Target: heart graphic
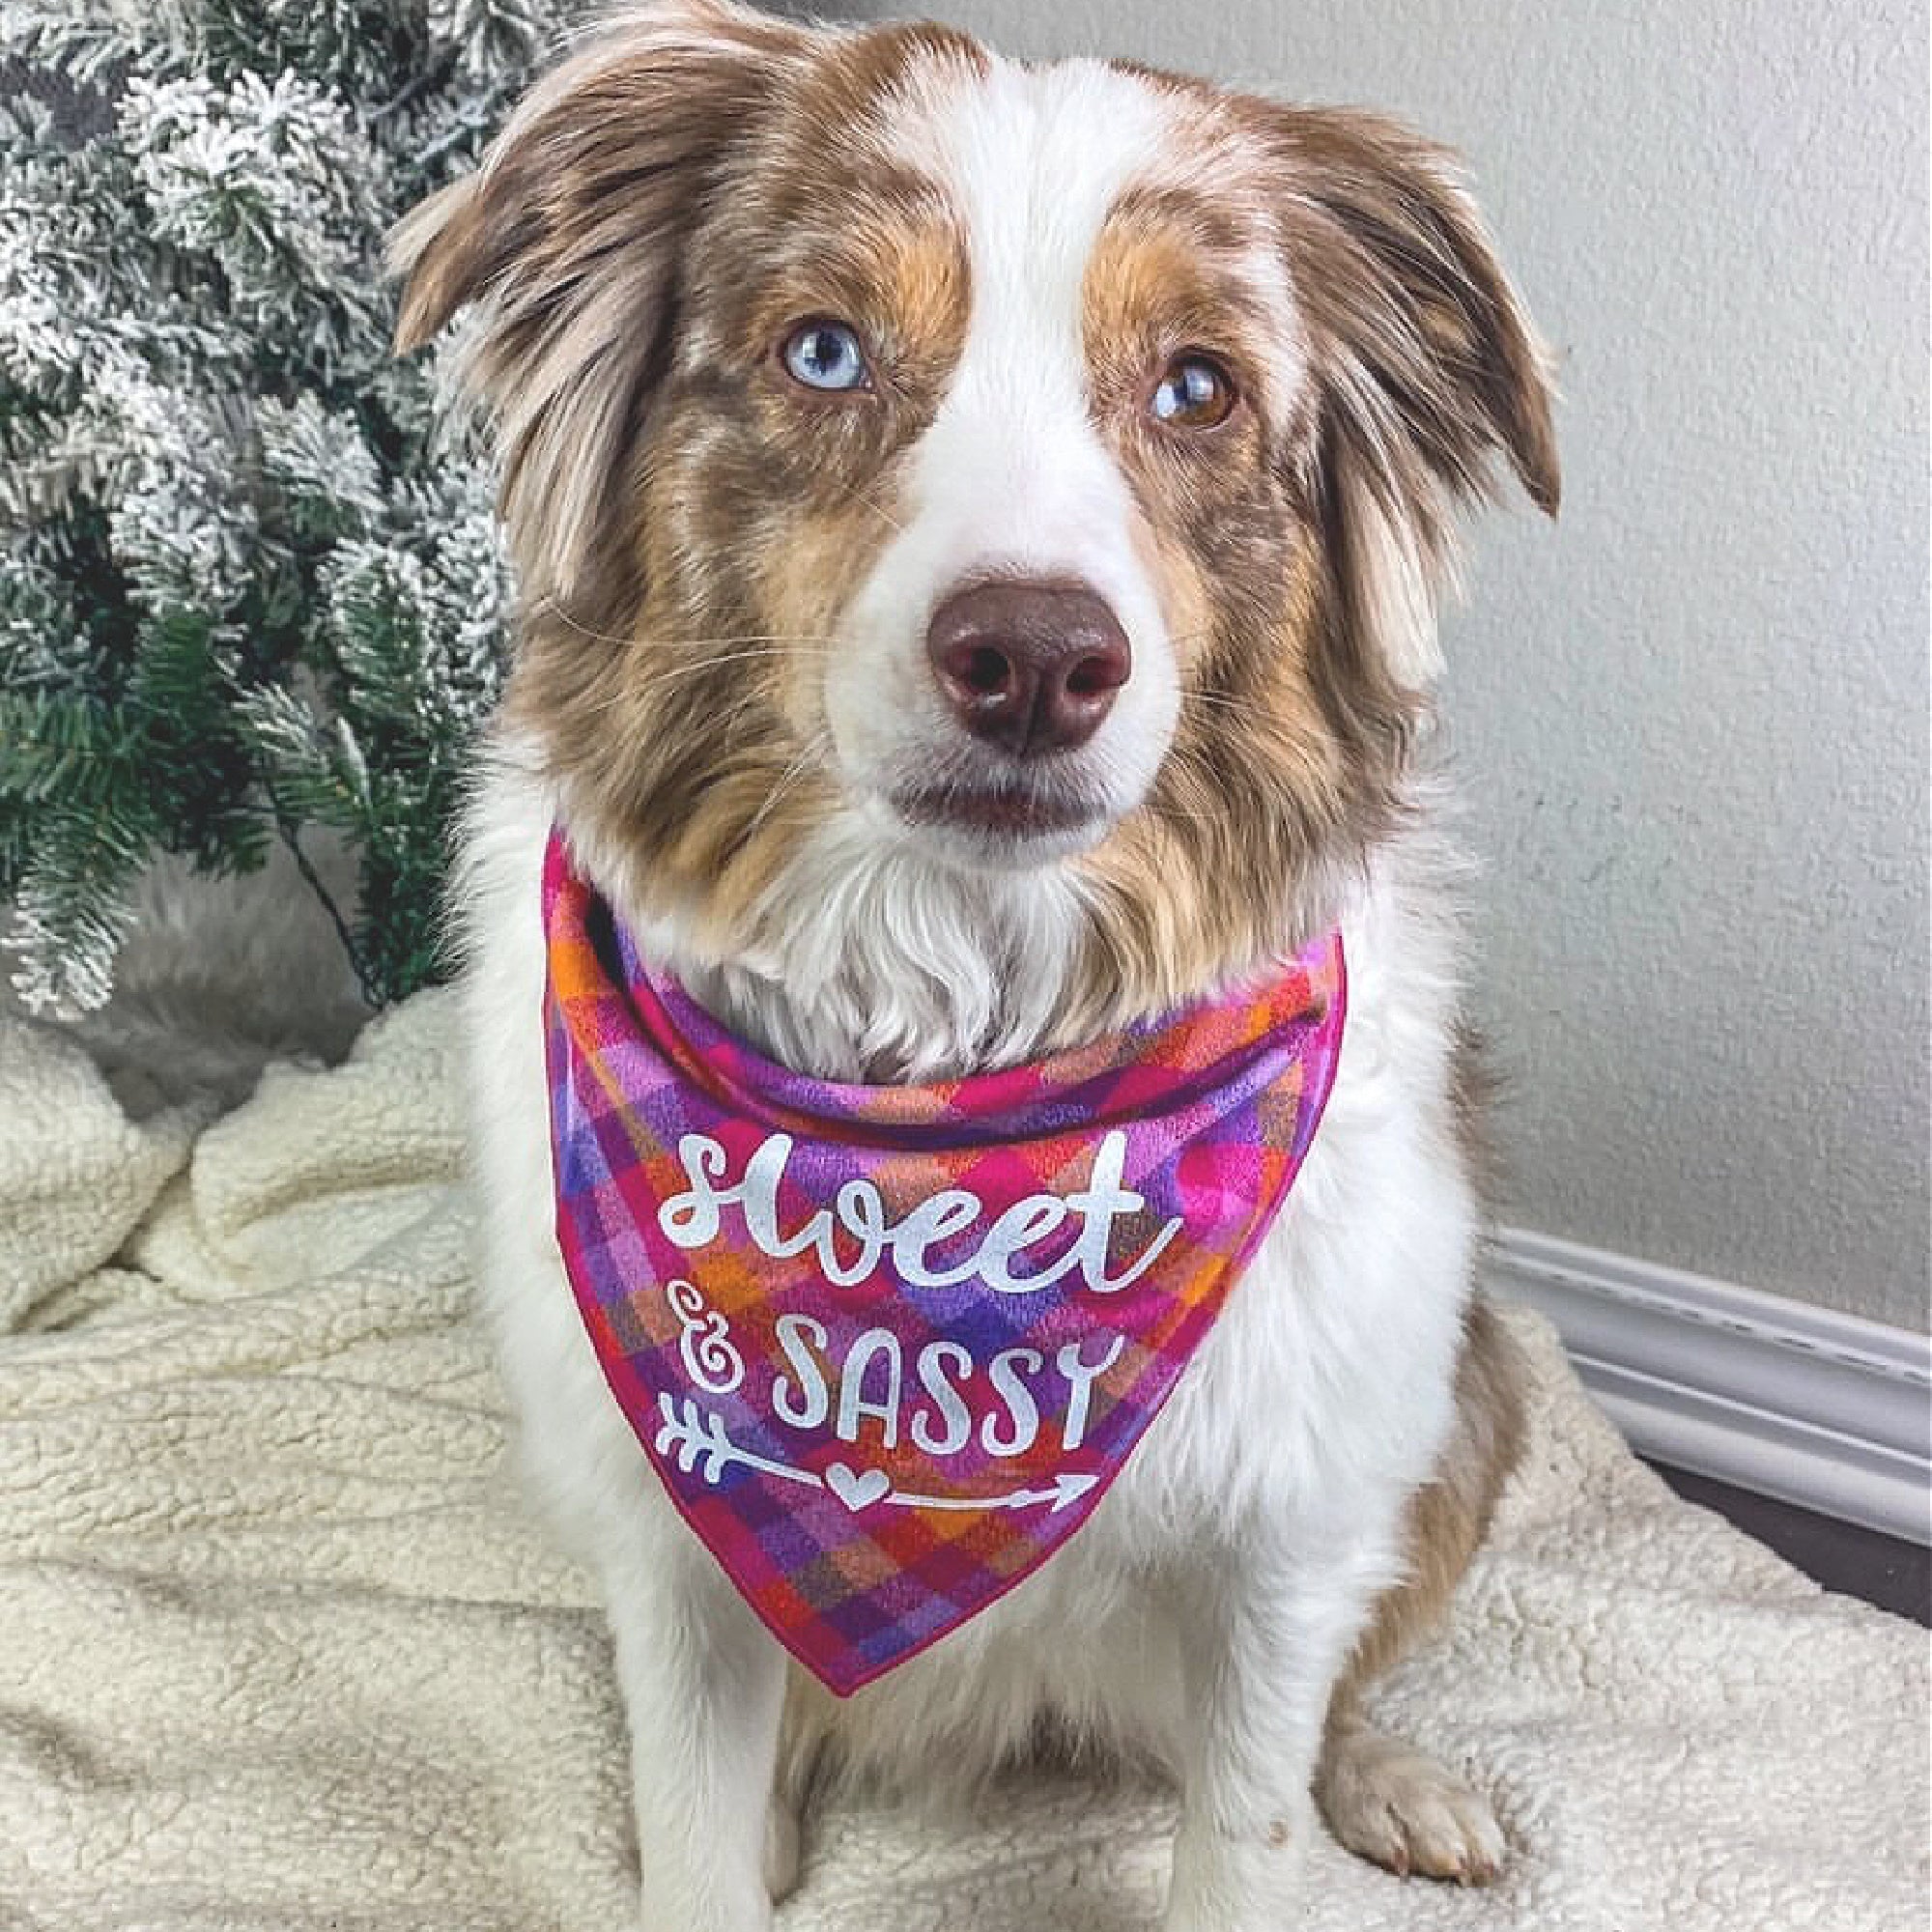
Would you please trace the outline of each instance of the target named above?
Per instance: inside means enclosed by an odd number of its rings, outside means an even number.
[[[855,1514],[881,1500],[892,1491],[892,1479],[885,1471],[874,1469],[859,1473],[840,1461],[830,1465],[824,1472],[825,1485],[846,1508]]]

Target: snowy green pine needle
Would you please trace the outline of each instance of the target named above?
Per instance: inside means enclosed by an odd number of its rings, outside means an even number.
[[[339,910],[356,971],[372,998],[393,1000],[439,975],[437,913],[463,758],[500,680],[508,581],[480,458],[438,430],[434,366],[392,361],[382,238],[395,216],[472,160],[566,21],[565,0],[0,0],[0,895],[11,901],[15,984],[35,1002],[87,1008],[108,996],[131,883],[158,853],[185,853],[209,871],[245,869],[321,827],[345,836],[360,858],[358,904]]]

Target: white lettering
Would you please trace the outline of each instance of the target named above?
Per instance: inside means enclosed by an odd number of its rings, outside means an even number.
[[[1022,1347],[1000,1351],[990,1360],[986,1372],[994,1389],[1005,1403],[1012,1425],[1010,1433],[1002,1435],[997,1417],[989,1414],[981,1424],[980,1441],[987,1454],[1001,1457],[1021,1455],[1031,1448],[1038,1434],[1039,1412],[1032,1393],[1014,1372],[1018,1364],[1024,1363],[1028,1374],[1038,1374],[1044,1362],[1037,1350]]]
[[[822,1268],[827,1262],[832,1221],[831,1211],[821,1208],[811,1215],[794,1236],[781,1236],[777,1223],[779,1188],[794,1145],[791,1136],[777,1132],[766,1139],[746,1164],[739,1196],[748,1232],[760,1251],[775,1259],[788,1259],[815,1246]]]
[[[1125,1132],[1116,1129],[1104,1135],[1096,1153],[1088,1188],[1065,1197],[1068,1210],[1085,1218],[1076,1248],[1086,1284],[1096,1293],[1116,1293],[1141,1277],[1152,1265],[1182,1225],[1178,1217],[1169,1220],[1142,1254],[1118,1277],[1108,1277],[1106,1267],[1114,1220],[1146,1209],[1145,1197],[1122,1185],[1126,1145]]]
[[[665,1237],[683,1250],[702,1248],[721,1238],[723,1208],[736,1206],[753,1246],[772,1259],[786,1260],[810,1253],[825,1280],[834,1287],[854,1287],[874,1275],[888,1251],[899,1280],[913,1289],[942,1289],[978,1277],[995,1293],[1016,1294],[1044,1290],[1077,1270],[1089,1291],[1115,1293],[1146,1275],[1182,1227],[1179,1216],[1168,1219],[1146,1246],[1116,1275],[1107,1271],[1116,1223],[1147,1209],[1145,1197],[1122,1184],[1127,1135],[1115,1128],[1101,1137],[1087,1186],[1067,1194],[1035,1192],[1004,1207],[972,1249],[946,1265],[933,1263],[932,1251],[970,1234],[986,1215],[982,1199],[965,1189],[946,1188],[913,1206],[894,1223],[875,1183],[859,1178],[841,1183],[830,1208],[818,1208],[789,1234],[780,1226],[780,1195],[795,1144],[790,1134],[773,1133],[751,1155],[738,1181],[724,1185],[727,1156],[719,1142],[697,1133],[679,1140],[678,1156],[690,1186],[661,1203],[657,1221]],[[1015,1262],[1070,1221],[1078,1225],[1074,1239],[1059,1257],[1029,1271]],[[846,1259],[838,1252],[840,1235],[856,1244]]]
[[[819,1358],[828,1348],[829,1338],[825,1327],[810,1316],[789,1313],[779,1318],[775,1324],[775,1336],[798,1378],[800,1394],[795,1401],[786,1377],[776,1378],[772,1386],[772,1406],[779,1418],[802,1431],[823,1426],[830,1408],[829,1390]]]
[[[911,1287],[935,1288],[955,1285],[971,1278],[977,1269],[977,1255],[951,1268],[933,1269],[926,1267],[925,1253],[934,1244],[951,1238],[973,1226],[983,1210],[980,1198],[966,1191],[948,1189],[917,1205],[901,1219],[892,1237],[894,1266],[903,1281]]]
[[[858,1237],[860,1245],[856,1259],[848,1264],[838,1264],[829,1242],[821,1263],[826,1279],[834,1286],[852,1287],[867,1278],[875,1270],[889,1232],[883,1202],[875,1185],[863,1179],[842,1183],[836,1198],[836,1216],[845,1230]]]
[[[950,1364],[954,1374],[963,1378],[971,1376],[975,1365],[969,1351],[957,1343],[943,1340],[930,1343],[921,1350],[917,1362],[917,1374],[933,1406],[930,1411],[922,1407],[912,1413],[909,1432],[916,1446],[929,1455],[952,1456],[965,1448],[971,1436],[971,1415],[957,1386],[946,1377],[944,1365]],[[945,1424],[943,1434],[932,1431],[927,1416],[934,1415]]]
[[[1076,1264],[1076,1250],[1071,1249],[1057,1261],[1033,1273],[1014,1276],[1009,1265],[1018,1253],[1059,1229],[1068,1217],[1068,1203],[1057,1196],[1036,1194],[1012,1204],[995,1220],[979,1251],[979,1270],[982,1280],[997,1293],[1019,1293],[1049,1286],[1066,1273]]]
[[[1055,1359],[1057,1369],[1068,1384],[1069,1396],[1063,1425],[1064,1447],[1069,1451],[1078,1448],[1083,1440],[1090,1407],[1092,1385],[1096,1378],[1114,1366],[1123,1351],[1125,1337],[1115,1333],[1111,1348],[1098,1362],[1089,1365],[1083,1360],[1079,1342],[1067,1343],[1058,1352]]]
[[[741,1199],[741,1188],[719,1190],[712,1185],[713,1179],[724,1174],[726,1163],[725,1151],[717,1141],[696,1133],[682,1135],[678,1145],[678,1157],[692,1185],[689,1191],[669,1197],[659,1207],[659,1225],[666,1237],[683,1249],[703,1248],[718,1237],[721,1206]]]
[[[841,1378],[837,1434],[844,1442],[857,1442],[859,1419],[867,1415],[882,1423],[884,1448],[896,1446],[903,1362],[896,1336],[890,1330],[875,1328],[861,1333],[849,1350]],[[863,1393],[866,1376],[875,1358],[886,1363],[886,1393],[881,1400],[869,1400]]]
[[[839,1355],[831,1352],[826,1327],[810,1316],[790,1312],[778,1318],[773,1332],[788,1370],[771,1382],[771,1406],[779,1420],[801,1432],[830,1427],[841,1441],[857,1443],[865,1421],[877,1423],[881,1447],[895,1448],[903,1431],[920,1452],[939,1458],[958,1455],[977,1437],[985,1454],[1002,1459],[1022,1456],[1035,1447],[1049,1417],[1056,1417],[1063,1450],[1081,1447],[1091,1415],[1093,1385],[1122,1356],[1124,1336],[1103,1332],[1095,1336],[1096,1360],[1086,1360],[1083,1340],[1062,1345],[1049,1369],[1041,1351],[1024,1345],[1004,1349],[981,1367],[964,1345],[946,1337],[926,1342],[908,1365],[899,1337],[885,1327],[865,1328]],[[1055,1372],[1066,1390],[1064,1402],[1056,1401]]]

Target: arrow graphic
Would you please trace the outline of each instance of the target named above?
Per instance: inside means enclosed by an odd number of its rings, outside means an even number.
[[[658,1455],[674,1458],[681,1472],[689,1475],[696,1466],[703,1481],[716,1487],[725,1467],[737,1463],[784,1480],[814,1488],[825,1487],[816,1473],[755,1455],[734,1443],[721,1419],[687,1397],[679,1414],[673,1397],[668,1391],[659,1397],[661,1424],[655,1442]]]
[[[687,1396],[681,1405],[668,1391],[659,1396],[660,1426],[654,1442],[658,1456],[672,1460],[682,1474],[697,1473],[706,1484],[716,1487],[728,1465],[742,1465],[781,1480],[831,1492],[855,1514],[879,1504],[952,1511],[1020,1510],[1043,1506],[1056,1515],[1092,1492],[1100,1479],[1095,1475],[1073,1472],[1059,1473],[1049,1489],[1023,1489],[1001,1495],[935,1496],[891,1489],[874,1493],[876,1471],[854,1472],[841,1463],[833,1472],[842,1480],[830,1484],[815,1472],[757,1455],[736,1444],[721,1418]]]
[[[1068,1472],[1056,1476],[1052,1490],[1018,1490],[1003,1496],[933,1496],[895,1491],[885,1499],[904,1506],[947,1510],[1002,1509],[1018,1510],[1045,1504],[1054,1515],[1082,1498],[1097,1485],[1097,1476]]]

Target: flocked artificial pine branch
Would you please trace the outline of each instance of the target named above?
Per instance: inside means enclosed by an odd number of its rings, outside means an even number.
[[[277,840],[297,853],[324,828],[345,835],[360,861],[357,902],[332,908],[365,992],[390,1000],[438,976],[436,909],[462,753],[497,692],[507,582],[481,459],[439,425],[433,364],[392,361],[381,240],[397,214],[471,161],[563,27],[570,0],[0,0],[0,882],[16,985],[34,1002],[88,1008],[108,996],[131,882],[157,853],[184,853],[211,871],[252,868]]]

